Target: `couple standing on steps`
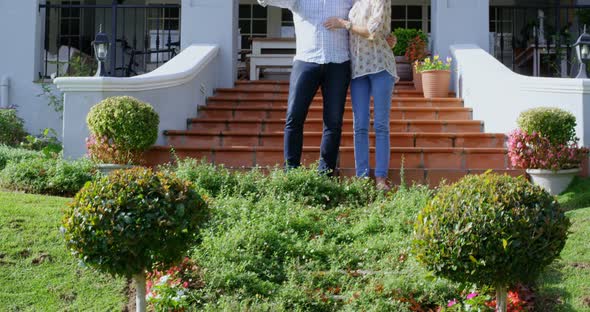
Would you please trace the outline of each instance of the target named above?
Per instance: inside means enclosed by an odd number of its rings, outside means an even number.
[[[354,137],[356,176],[367,177],[370,171],[369,160],[370,101],[372,96],[374,103],[374,126],[376,138],[376,161],[375,176],[378,188],[385,190],[389,189],[387,182],[390,154],[390,107],[394,84],[398,80],[393,53],[390,46],[395,45],[395,38],[389,38],[391,31],[391,0],[257,0],[263,6],[269,5],[292,10],[295,25],[297,49],[290,80],[290,87],[284,136],[284,155],[287,168],[300,167],[303,142],[303,127],[311,103],[319,87],[321,87],[323,98],[323,133],[320,151],[319,170],[330,175],[334,173],[337,164],[347,92],[350,84],[354,119]]]

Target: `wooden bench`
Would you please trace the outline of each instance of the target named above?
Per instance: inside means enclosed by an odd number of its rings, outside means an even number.
[[[252,53],[248,56],[250,63],[250,80],[259,80],[261,68],[291,68],[296,48],[295,39],[291,38],[254,38],[252,41]]]

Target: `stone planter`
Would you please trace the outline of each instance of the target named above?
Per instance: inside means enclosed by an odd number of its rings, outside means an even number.
[[[107,175],[117,170],[123,170],[130,169],[136,166],[132,165],[128,165],[112,164],[99,164],[98,163],[97,168],[100,173],[104,175]]]
[[[424,96],[427,98],[443,98],[448,97],[450,84],[451,74],[450,70],[428,70],[422,72],[422,81]]]
[[[540,169],[527,169],[526,172],[530,177],[532,182],[536,185],[540,186],[552,195],[557,195],[563,192],[569,185],[572,182],[573,178],[581,172],[581,168],[576,168],[574,169],[570,169],[554,171],[550,170]]]
[[[397,74],[400,79],[400,81],[412,81],[412,67],[408,60],[405,56],[395,56]]]

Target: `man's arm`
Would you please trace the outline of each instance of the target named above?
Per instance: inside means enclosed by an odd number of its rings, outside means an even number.
[[[272,6],[276,6],[276,7],[288,9],[292,11],[295,11],[297,6],[298,0],[257,0],[260,5],[264,7],[268,6],[268,5]]]

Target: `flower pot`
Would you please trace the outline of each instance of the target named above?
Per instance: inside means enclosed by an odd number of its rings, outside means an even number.
[[[540,169],[527,169],[526,171],[529,175],[531,179],[534,184],[540,186],[552,195],[557,195],[563,192],[569,185],[572,182],[573,178],[581,172],[581,168],[573,168],[575,169],[570,169],[554,171],[550,170]]]
[[[408,60],[405,56],[395,56],[397,74],[400,79],[400,81],[412,81],[412,67]]]
[[[450,70],[428,70],[422,72],[422,81],[424,96],[427,98],[441,98],[448,97],[450,84],[451,74]]]
[[[423,92],[422,75],[422,74],[416,71],[416,66],[412,66],[413,70],[413,81],[415,89],[419,92]]]
[[[128,165],[112,164],[99,164],[98,163],[97,168],[100,173],[104,175],[107,175],[117,170],[123,170],[130,169],[136,166],[132,165]]]

